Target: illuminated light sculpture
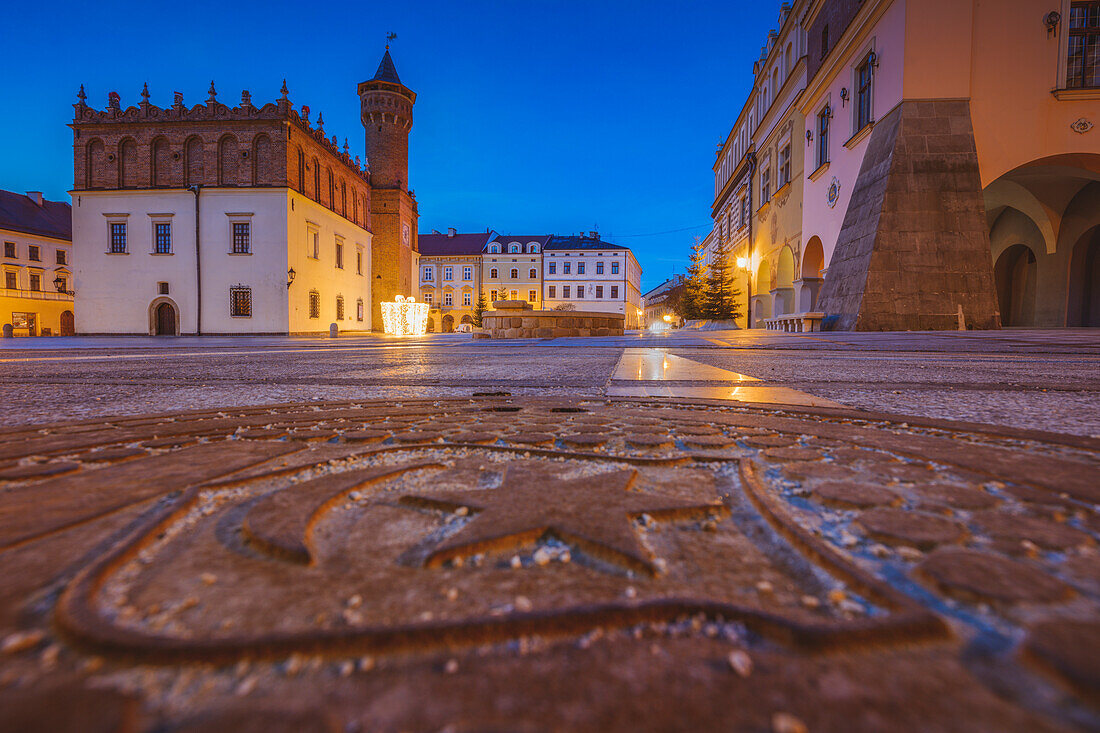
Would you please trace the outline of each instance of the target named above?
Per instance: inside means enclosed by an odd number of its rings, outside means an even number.
[[[429,312],[429,304],[416,302],[414,297],[407,297],[397,295],[394,302],[380,302],[384,330],[385,334],[398,336],[411,335],[422,335],[426,332],[426,328]]]

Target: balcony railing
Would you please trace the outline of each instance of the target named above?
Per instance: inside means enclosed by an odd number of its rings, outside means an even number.
[[[20,289],[0,288],[0,297],[11,297],[38,300],[66,301],[73,302],[73,296],[65,293]]]

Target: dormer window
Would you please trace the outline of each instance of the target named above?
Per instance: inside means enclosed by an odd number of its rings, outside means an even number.
[[[509,247],[509,253],[520,253],[520,246],[517,244],[511,244]]]
[[[531,244],[529,250],[530,253],[538,253],[539,249],[537,244]]]

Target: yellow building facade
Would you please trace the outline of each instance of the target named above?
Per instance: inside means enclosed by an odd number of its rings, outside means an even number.
[[[40,192],[30,192],[26,195],[0,190],[0,243],[3,248],[0,266],[3,271],[0,283],[0,320],[4,336],[44,336],[73,335],[75,327],[73,304],[71,209],[68,203],[44,200]]]

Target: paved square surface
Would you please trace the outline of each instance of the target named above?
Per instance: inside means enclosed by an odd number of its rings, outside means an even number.
[[[4,427],[0,437],[0,728],[23,731],[726,730],[816,731],[909,730],[1053,731],[1100,728],[1100,440],[1097,427],[1097,340],[1091,332],[791,335],[711,332],[580,340],[473,343],[461,335],[420,339],[86,340],[2,344]]]

